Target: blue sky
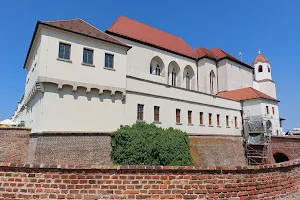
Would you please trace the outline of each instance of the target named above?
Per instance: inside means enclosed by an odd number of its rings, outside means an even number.
[[[106,30],[120,15],[124,15],[178,36],[182,37],[188,44],[194,48],[201,46],[208,48],[219,47],[237,57],[239,52],[243,52],[243,59],[246,63],[251,64],[257,53],[258,44],[262,52],[271,62],[272,75],[277,87],[277,96],[280,101],[280,115],[287,119],[284,123],[284,130],[300,126],[299,116],[300,112],[299,65],[300,27],[299,1],[259,0],[246,1],[238,0],[212,0],[179,1],[164,1],[160,0],[142,1],[135,0],[119,1],[78,1],[74,0],[28,1],[19,1],[11,0],[1,2],[0,14],[1,24],[0,51],[1,59],[0,88],[1,94],[0,103],[0,120],[11,117],[16,106],[23,94],[24,90],[26,71],[22,68],[35,26],[37,20],[51,20],[81,18],[102,30]]]

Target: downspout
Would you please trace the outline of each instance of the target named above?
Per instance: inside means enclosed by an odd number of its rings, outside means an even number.
[[[197,75],[196,81],[197,87],[197,91],[199,91],[199,84],[198,79],[199,81],[198,74],[198,63],[199,59],[196,59],[196,63]]]
[[[241,103],[241,108],[242,108],[240,112],[241,113],[242,127],[242,136],[245,137],[244,126],[244,120],[243,116],[244,114],[243,107],[243,102],[245,101],[240,101]]]

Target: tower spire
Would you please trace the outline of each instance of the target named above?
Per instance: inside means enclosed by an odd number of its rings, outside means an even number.
[[[258,55],[261,55],[261,53],[259,45],[258,46]]]

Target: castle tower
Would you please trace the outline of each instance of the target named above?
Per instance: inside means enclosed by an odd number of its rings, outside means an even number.
[[[276,88],[275,83],[272,79],[270,63],[268,59],[264,56],[261,53],[260,49],[258,49],[258,53],[254,61],[253,60],[252,66],[254,69],[254,78],[253,87],[258,90],[274,98],[276,98]]]

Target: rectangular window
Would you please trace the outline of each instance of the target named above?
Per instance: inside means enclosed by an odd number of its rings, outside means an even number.
[[[138,104],[137,107],[137,120],[143,120],[144,105],[140,104]]]
[[[62,59],[70,60],[70,55],[71,45],[63,43],[60,42],[59,45],[59,53],[58,57]]]
[[[158,106],[154,106],[154,121],[159,122],[159,115],[160,107]]]
[[[226,126],[229,127],[229,116],[227,114],[226,119]]]
[[[217,114],[217,126],[220,126],[220,116],[221,115]]]
[[[105,53],[105,67],[108,68],[113,68],[114,66],[114,55]]]
[[[275,108],[273,106],[272,109],[273,114],[275,114]]]
[[[84,48],[83,53],[83,63],[90,64],[92,65],[93,63],[93,50],[88,49]]]
[[[180,109],[176,109],[176,123],[180,123]]]
[[[209,113],[209,126],[212,126],[212,115],[213,114]]]
[[[269,108],[270,107],[266,106],[266,111],[268,115],[269,113]]]
[[[203,125],[203,112],[200,112],[200,125]]]
[[[235,124],[235,128],[238,128],[237,119],[237,117],[235,117],[234,120]]]
[[[192,111],[188,111],[188,124],[192,124]]]

